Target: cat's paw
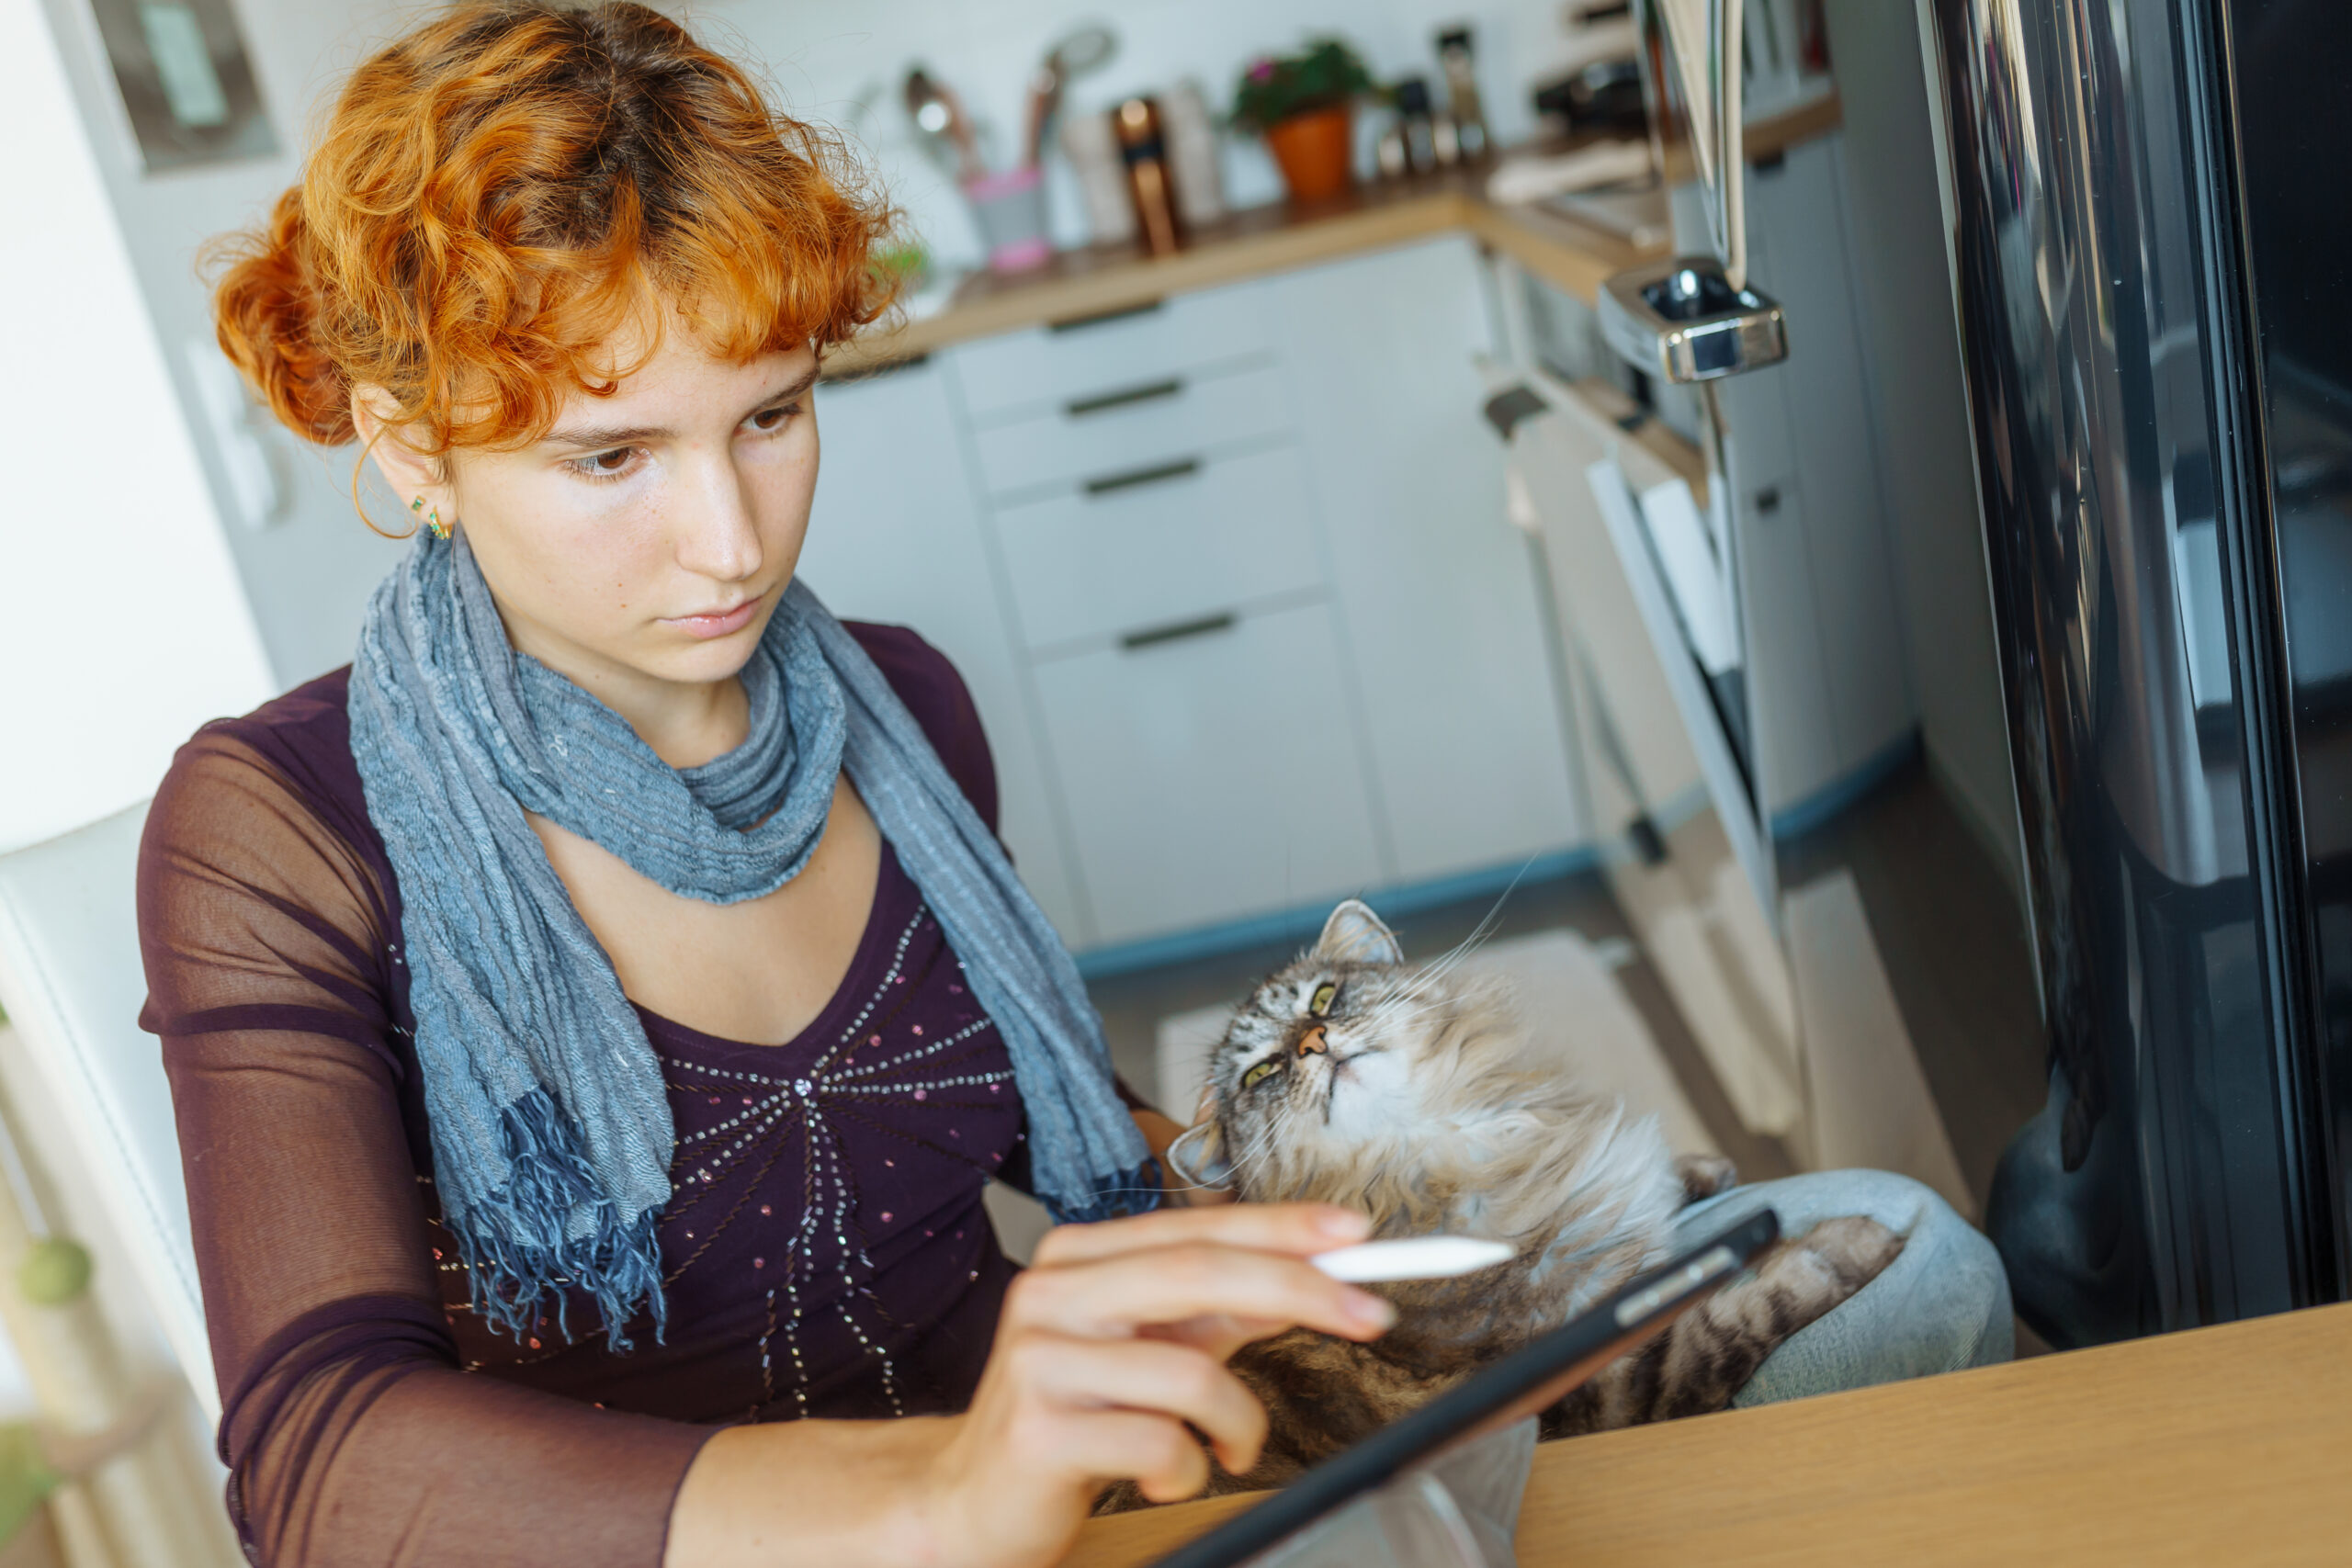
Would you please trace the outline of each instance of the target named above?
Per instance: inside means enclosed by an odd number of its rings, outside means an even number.
[[[1820,1222],[1795,1241],[1795,1248],[1810,1255],[1834,1278],[1845,1295],[1850,1295],[1883,1271],[1903,1251],[1905,1238],[1880,1223],[1864,1215],[1840,1216]]]
[[[1733,1161],[1720,1155],[1703,1154],[1685,1154],[1676,1156],[1675,1167],[1683,1189],[1685,1203],[1695,1202],[1730,1190],[1738,1183],[1737,1170]]]

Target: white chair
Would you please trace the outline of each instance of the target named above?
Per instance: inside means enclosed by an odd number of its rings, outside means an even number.
[[[136,1021],[146,990],[135,916],[136,857],[148,807],[141,804],[62,836],[0,856],[0,998],[84,1156],[72,1179],[91,1184],[169,1345],[208,1420],[218,1420],[220,1403],[206,1330],[169,1086],[156,1040]]]

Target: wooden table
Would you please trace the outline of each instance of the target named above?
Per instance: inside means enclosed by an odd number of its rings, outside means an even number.
[[[1546,1445],[1538,1450],[1518,1537],[1521,1562],[1532,1568],[1682,1568],[1694,1564],[1775,1565],[2026,1563],[2224,1565],[2352,1562],[2352,1303],[1838,1394]],[[1144,1563],[1247,1500],[1229,1497],[1091,1522],[1064,1568],[1121,1568]]]

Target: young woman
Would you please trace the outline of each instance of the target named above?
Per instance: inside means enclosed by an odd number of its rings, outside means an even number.
[[[818,136],[770,115],[741,73],[643,7],[496,4],[451,10],[375,56],[348,83],[305,175],[219,283],[220,339],[288,425],[322,444],[360,441],[422,536],[372,604],[356,664],[190,741],[153,807],[140,890],[152,1005],[171,1074],[224,1409],[232,1515],[256,1562],[292,1563],[1043,1563],[1056,1557],[1105,1481],[1130,1476],[1173,1498],[1205,1476],[1190,1422],[1246,1464],[1262,1416],[1220,1362],[1242,1337],[1296,1322],[1364,1337],[1385,1326],[1386,1304],[1299,1261],[1363,1230],[1337,1210],[1144,1212],[1168,1121],[1122,1105],[1075,971],[997,848],[988,744],[955,671],[910,632],[837,624],[793,579],[818,469],[817,356],[881,309],[866,253],[879,219],[842,186]],[[989,1175],[1030,1187],[1069,1219],[1142,1215],[1057,1233],[1016,1282],[979,1204]]]
[[[1133,1477],[1157,1500],[1186,1495],[1205,1478],[1195,1427],[1236,1471],[1253,1462],[1264,1416],[1222,1363],[1244,1339],[1295,1324],[1362,1339],[1387,1325],[1385,1303],[1323,1278],[1302,1258],[1362,1235],[1362,1217],[1326,1208],[1157,1208],[1155,1156],[1178,1129],[1118,1090],[1077,973],[994,840],[995,779],[976,712],[952,667],[908,630],[837,623],[794,577],[817,474],[820,357],[883,309],[867,253],[881,225],[820,134],[772,114],[740,72],[643,6],[498,0],[444,12],[359,67],[304,171],[219,281],[220,340],[288,425],[322,445],[359,442],[419,534],[370,606],[356,663],[190,741],[152,806],[140,881],[150,1009],[171,1077],[220,1391],[231,1515],[261,1564],[1042,1565],[1057,1558],[1105,1483]],[[999,1253],[979,1198],[989,1176],[1028,1187],[1066,1220],[1018,1277]],[[1920,1371],[1978,1354],[1983,1323],[1909,1335]],[[1861,1381],[1887,1352],[1845,1313],[1836,1376]]]

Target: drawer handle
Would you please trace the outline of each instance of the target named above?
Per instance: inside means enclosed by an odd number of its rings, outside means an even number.
[[[1131,651],[1229,630],[1238,623],[1234,612],[1227,611],[1199,618],[1132,632],[1120,637],[1120,645],[1123,649]]]
[[[1060,334],[1114,323],[1157,312],[1163,308],[1164,300],[1152,299],[1132,306],[1109,310],[1099,312],[1048,321],[1047,329],[1051,333]]]
[[[1081,488],[1087,496],[1095,497],[1136,487],[1170,481],[1197,474],[1204,466],[1203,458],[1193,457],[1171,462],[1085,480]]]
[[[1070,400],[1064,405],[1066,417],[1074,419],[1134,404],[1180,396],[1184,389],[1185,383],[1180,377],[1118,390]]]

